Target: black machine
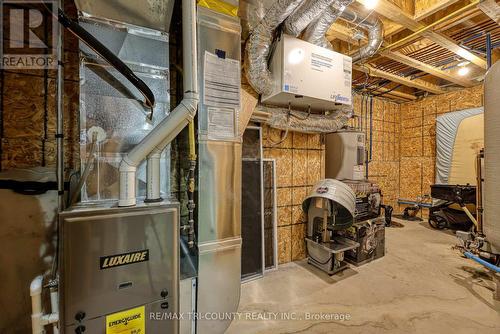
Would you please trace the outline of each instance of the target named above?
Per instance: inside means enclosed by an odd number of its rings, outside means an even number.
[[[439,204],[432,206],[429,210],[429,225],[434,228],[438,229],[451,228],[462,230],[469,230],[472,225],[472,221],[468,216],[464,209],[468,206],[476,206],[476,187],[469,185],[431,185],[431,192],[432,198],[440,200]]]
[[[358,243],[360,246],[354,249],[346,251],[344,259],[349,263],[358,266],[362,265],[384,256],[385,254],[385,221],[382,217],[377,219],[367,220],[355,223],[348,229],[337,233],[345,237]]]
[[[375,218],[380,216],[382,203],[382,196],[380,188],[375,184],[368,181],[350,181],[344,180],[343,182],[350,186],[356,194],[355,219],[358,221]]]

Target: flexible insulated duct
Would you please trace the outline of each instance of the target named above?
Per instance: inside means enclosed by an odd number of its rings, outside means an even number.
[[[256,108],[256,112],[262,112],[268,114],[269,118],[265,122],[273,128],[284,130],[301,132],[306,133],[329,133],[338,131],[344,127],[352,116],[352,108],[348,107],[336,111],[336,112],[329,115],[323,115],[309,114],[305,112],[295,111],[284,108],[274,107],[269,107],[260,105]]]
[[[273,32],[292,12],[304,0],[277,0],[269,9],[266,15],[256,27],[251,34],[246,45],[245,60],[245,71],[247,79],[256,92],[260,94],[269,94],[272,90],[273,83],[267,65],[271,45],[273,38]]]
[[[308,25],[322,14],[332,3],[336,2],[336,0],[309,0],[304,2],[285,20],[284,29],[285,33],[297,37],[305,30]]]
[[[340,18],[364,29],[368,31],[368,42],[365,46],[361,47],[358,51],[352,58],[352,62],[355,63],[363,59],[366,59],[370,57],[375,54],[380,47],[383,41],[384,30],[382,21],[376,16],[372,13],[364,17],[360,16],[354,11],[349,8],[347,8],[341,13]]]
[[[315,19],[312,23],[308,25],[303,35],[303,39],[313,44],[330,49],[332,49],[331,43],[327,40],[325,35],[332,25],[346,8],[346,7],[352,3],[352,0],[346,0],[342,1],[335,1],[332,5],[327,7],[322,14],[322,15]]]

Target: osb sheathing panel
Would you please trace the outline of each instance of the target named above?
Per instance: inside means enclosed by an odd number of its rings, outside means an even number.
[[[430,193],[430,185],[434,184],[435,178],[436,130],[436,117],[444,113],[483,106],[483,87],[480,85],[472,88],[429,97],[422,100],[401,105],[401,115],[400,164],[400,198],[415,200],[419,197]]]
[[[415,199],[421,195],[422,164],[421,157],[401,157],[400,164],[400,197],[404,199]]]
[[[314,184],[324,177],[324,157],[325,145],[320,134],[307,134],[295,132],[289,132],[282,144],[276,145],[286,133],[264,125],[263,130],[263,136],[264,158],[276,159],[278,222],[278,260],[280,264],[305,258],[306,254],[304,240],[306,227],[304,214],[301,207],[303,201]]]
[[[54,79],[47,79],[47,95],[45,95],[45,79],[41,77],[30,76],[13,73],[4,73],[3,118],[4,134],[2,140],[2,166],[4,170],[14,168],[23,168],[40,166],[44,156],[46,165],[55,165],[55,151],[52,146],[55,141],[56,123],[56,88]],[[78,83],[67,81],[65,85],[64,105],[65,153],[66,167],[74,168],[78,152]]]

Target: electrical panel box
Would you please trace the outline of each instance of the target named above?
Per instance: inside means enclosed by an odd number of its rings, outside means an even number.
[[[334,110],[341,106],[352,105],[352,59],[347,56],[287,35],[282,35],[280,40],[275,43],[270,65],[270,69],[274,84],[272,94],[262,96],[262,103],[286,107],[290,104],[294,109],[303,108],[306,112],[309,107],[314,111]]]

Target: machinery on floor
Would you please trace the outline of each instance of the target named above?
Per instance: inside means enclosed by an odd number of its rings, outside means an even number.
[[[345,260],[349,263],[358,266],[362,265],[382,257],[385,255],[385,220],[382,218],[377,218],[373,219],[369,219],[355,223],[348,229],[342,231],[338,231],[337,234],[344,237],[359,243],[359,247],[346,251],[345,256]]]
[[[355,203],[356,199],[354,191],[347,185],[337,180],[330,179],[326,179],[317,183],[302,204],[303,209],[307,214],[308,224],[307,228],[306,247],[308,255],[308,262],[331,275],[336,273],[346,268],[347,264],[344,260],[344,253],[349,250],[359,247],[359,243],[339,235],[334,232],[338,231],[342,231],[352,226],[355,215]]]

